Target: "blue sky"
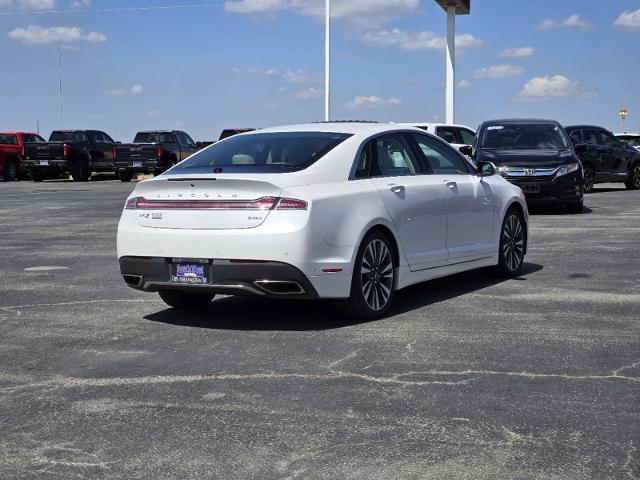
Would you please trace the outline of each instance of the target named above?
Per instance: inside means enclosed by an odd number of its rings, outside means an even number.
[[[35,130],[37,120],[45,137],[59,125],[56,49],[63,45],[65,128],[100,128],[119,140],[130,141],[137,130],[153,128],[182,128],[198,140],[215,139],[223,127],[259,127],[323,119],[324,31],[324,0],[220,0],[216,2],[159,0],[0,0],[0,49],[3,67],[0,71],[0,130]],[[619,107],[628,107],[627,131],[640,131],[640,0],[539,0],[533,1],[472,0],[472,15],[458,17],[457,98],[456,121],[474,127],[487,118],[529,116],[553,118],[565,123],[597,123],[615,131],[620,131]],[[433,0],[333,0],[332,117],[336,119],[367,119],[383,121],[442,121],[444,117],[444,56],[445,14]]]

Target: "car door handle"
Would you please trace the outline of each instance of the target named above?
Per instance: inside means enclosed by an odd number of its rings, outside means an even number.
[[[445,185],[450,189],[454,189],[457,188],[457,183],[454,181],[444,181]]]
[[[388,187],[391,192],[396,193],[404,192],[405,190],[405,186],[401,185],[393,184],[389,184]]]

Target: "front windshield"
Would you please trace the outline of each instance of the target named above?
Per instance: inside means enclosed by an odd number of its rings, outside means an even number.
[[[482,135],[481,144],[481,148],[487,150],[559,150],[569,148],[567,139],[561,128],[557,125],[553,124],[500,124],[486,126]]]
[[[301,170],[311,165],[336,146],[350,136],[349,134],[324,132],[286,132],[281,133],[269,133],[247,134],[230,137],[195,154],[169,171],[169,174],[204,173],[219,173],[231,171],[241,173],[282,173]]]

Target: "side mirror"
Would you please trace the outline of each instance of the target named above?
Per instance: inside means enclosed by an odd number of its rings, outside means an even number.
[[[581,155],[587,153],[588,148],[586,144],[582,143],[577,143],[574,148],[576,153],[576,154]]]
[[[469,145],[464,145],[460,147],[459,148],[460,153],[461,153],[467,156],[472,157],[473,151],[472,147]]]
[[[497,169],[496,165],[489,161],[482,161],[477,164],[478,173],[481,178],[494,175],[497,173]]]

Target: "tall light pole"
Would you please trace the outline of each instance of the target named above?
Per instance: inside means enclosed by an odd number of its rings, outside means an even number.
[[[626,133],[626,129],[625,122],[628,111],[626,108],[621,108],[618,112],[621,118],[622,124],[622,133]]]
[[[470,13],[470,4],[471,0],[435,0],[447,13],[447,29],[446,52],[446,91],[445,95],[446,101],[446,123],[450,124],[455,122],[455,15],[462,15]]]
[[[61,49],[59,45],[57,49],[58,67],[58,72],[59,92],[59,96],[60,118],[60,129],[64,128],[63,109],[63,93],[62,72]]]
[[[324,121],[330,121],[330,22],[330,0],[325,0],[325,106]]]

